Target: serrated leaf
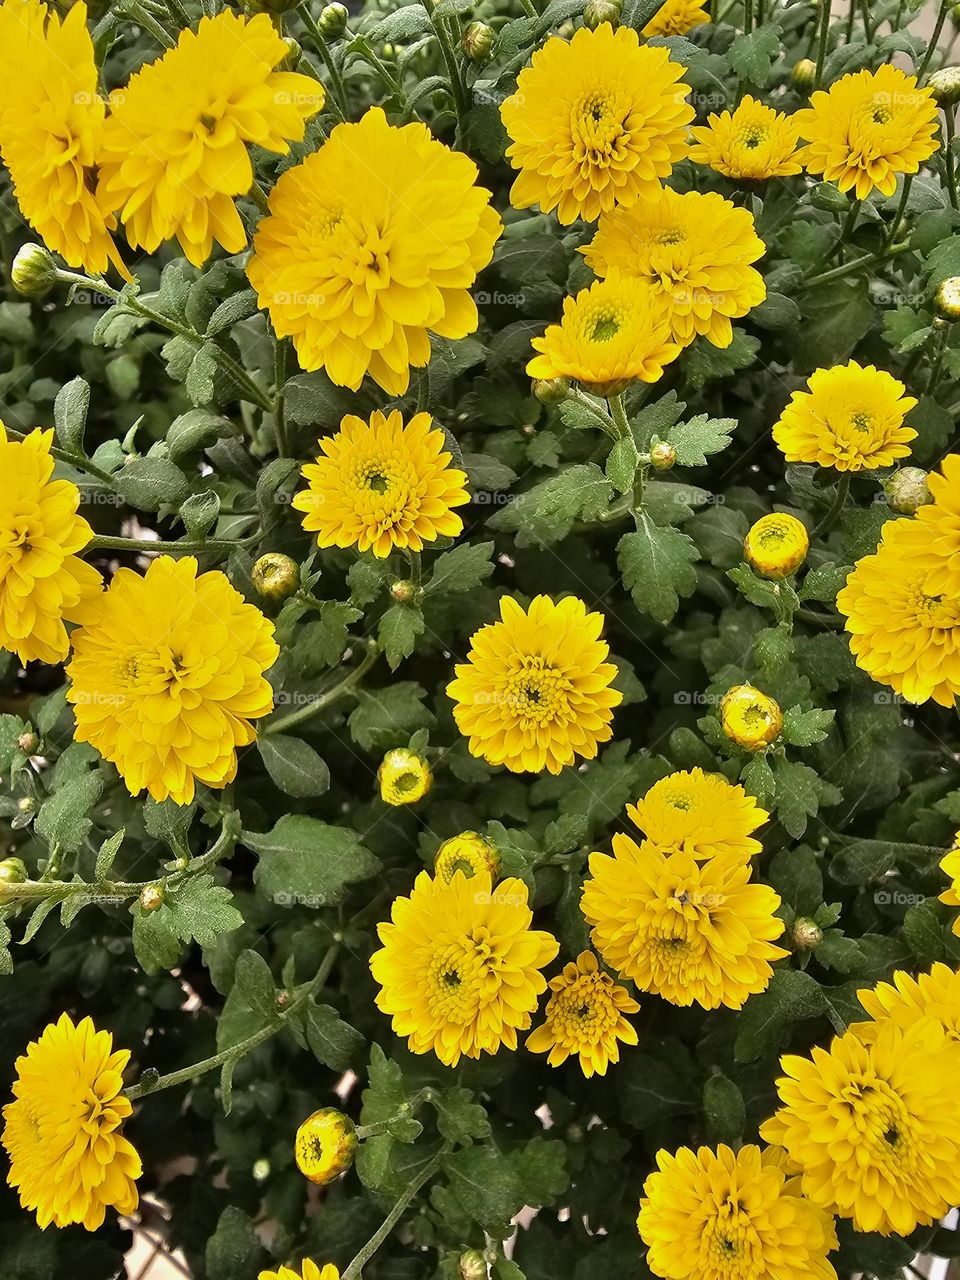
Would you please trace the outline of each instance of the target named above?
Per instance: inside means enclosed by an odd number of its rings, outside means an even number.
[[[621,494],[625,494],[632,489],[639,463],[639,456],[636,444],[632,436],[626,436],[614,443],[607,457],[605,468],[605,474],[611,485]]]
[[[638,610],[665,624],[673,618],[679,607],[680,597],[692,595],[697,579],[693,565],[698,559],[697,547],[687,535],[670,526],[658,526],[645,514],[640,517],[637,531],[625,534],[617,546],[617,561],[625,584]]]
[[[253,878],[262,894],[280,905],[322,906],[337,901],[348,885],[372,877],[380,868],[380,861],[361,844],[359,836],[347,827],[334,826],[308,816],[299,814],[282,816],[270,831],[262,834],[244,832],[243,842],[260,856]]]
[[[803,836],[807,826],[808,818],[816,815],[819,809],[821,796],[821,782],[815,770],[802,763],[779,759],[773,768],[776,781],[776,797],[775,801],[777,816],[788,833],[796,840]]]
[[[794,706],[785,711],[783,725],[783,737],[787,744],[804,747],[813,745],[826,739],[832,727],[836,714],[834,710],[816,709],[801,711],[799,707]]]
[[[816,1017],[826,1012],[826,1002],[821,988],[810,975],[796,970],[776,970],[766,991],[749,999],[738,1015],[738,1027],[735,1045],[735,1055],[738,1062],[749,1062],[774,1054],[781,1048],[794,1025],[799,1021]]]
[[[317,796],[326,793],[330,784],[330,772],[326,763],[311,746],[301,739],[287,734],[260,735],[257,741],[257,749],[272,780],[284,793],[297,797]]]
[[[706,466],[708,456],[723,450],[730,444],[732,434],[737,426],[737,420],[732,418],[712,419],[706,414],[701,414],[685,423],[680,423],[671,428],[666,439],[675,448],[678,464],[685,466]]]
[[[51,847],[56,846],[67,853],[79,850],[93,823],[89,815],[103,789],[103,777],[99,771],[92,771],[71,778],[46,799],[39,809],[34,827],[47,841]]]
[[[495,544],[491,541],[479,543],[464,543],[440,555],[434,564],[430,578],[424,587],[425,593],[444,592],[450,593],[471,591],[492,574],[494,566],[491,559]]]
[[[234,976],[234,984],[239,990],[250,1009],[267,1022],[276,1018],[278,1013],[275,986],[271,970],[265,959],[256,951],[248,949],[241,952],[237,958]]]
[[[391,670],[396,670],[402,661],[414,652],[417,639],[425,630],[425,623],[421,609],[415,604],[396,602],[381,617],[378,629],[378,642],[386,657]]]
[[[182,950],[181,944],[195,941],[202,946],[211,946],[221,934],[239,928],[244,919],[234,905],[229,889],[216,883],[209,873],[200,873],[186,878],[178,885],[167,889],[164,901],[156,910],[145,912],[138,902],[134,907],[133,942],[138,961],[147,972],[154,972],[175,965]]]

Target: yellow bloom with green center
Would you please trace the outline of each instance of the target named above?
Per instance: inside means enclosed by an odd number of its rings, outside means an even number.
[[[752,685],[744,684],[733,687],[724,694],[720,704],[720,718],[723,731],[730,740],[749,751],[762,751],[779,737],[783,723],[782,711],[776,701]]]
[[[693,126],[690,131],[693,139],[689,152],[689,159],[708,166],[729,178],[752,182],[801,173],[802,166],[796,156],[799,134],[795,116],[787,116],[746,94],[733,112],[710,113],[706,126]]]
[[[650,21],[644,26],[642,33],[644,37],[659,36],[673,36],[684,35],[698,25],[705,24],[711,21],[709,13],[703,6],[703,0],[665,0],[661,7]]]
[[[844,75],[827,90],[813,93],[810,107],[794,113],[793,120],[806,144],[796,156],[808,171],[836,184],[842,192],[851,191],[856,198],[865,199],[875,188],[886,197],[895,193],[898,174],[913,174],[940,148],[935,136],[938,125],[938,108],[931,88],[919,88],[917,78],[887,63],[875,71],[863,70]]]
[[[67,694],[76,718],[75,740],[90,743],[117,768],[132,795],[146,789],[155,800],[189,804],[194,799],[196,782],[221,789],[234,779],[237,769],[237,748],[251,744],[257,736],[252,721],[271,712],[274,692],[264,675],[279,655],[272,624],[253,605],[247,604],[221,571],[199,573],[195,557],[153,559],[143,577],[129,569],[119,569],[87,623],[74,633]]]
[[[261,1271],[257,1280],[340,1280],[340,1272],[334,1264],[328,1263],[321,1266],[308,1259],[304,1259],[298,1271],[286,1266],[281,1266],[278,1271]]]
[[[491,193],[477,185],[478,168],[465,154],[447,149],[422,123],[392,126],[381,109],[374,106],[359,121],[337,125],[320,149],[280,176],[269,196],[269,214],[258,224],[247,274],[279,337],[292,337],[302,369],[324,369],[333,382],[357,390],[366,373],[390,395],[403,395],[409,386],[410,368],[426,367],[431,357],[430,333],[456,340],[476,331],[480,319],[471,291],[478,273],[489,263],[503,224],[490,203]]]
[[[294,1147],[295,1160],[299,1171],[311,1181],[319,1185],[326,1185],[336,1180],[352,1165],[358,1142],[355,1127],[350,1119],[334,1108],[323,1108],[312,1113],[297,1129]]]
[[[531,341],[536,354],[526,365],[527,374],[536,379],[573,378],[601,396],[613,395],[625,389],[634,380],[655,383],[662,375],[664,366],[679,356],[681,348],[671,334],[670,314],[654,290],[615,271],[572,297],[565,298],[561,323],[549,326],[544,335]]]
[[[616,204],[628,206],[656,190],[686,150],[686,127],[696,114],[686,99],[690,88],[682,79],[684,66],[671,61],[666,49],[641,44],[637,31],[604,23],[594,31],[581,27],[569,42],[555,35],[533,55],[531,65],[519,73],[516,92],[500,105],[501,116],[511,142],[505,153],[518,174],[509,196],[515,209],[538,205],[545,214],[555,209],[562,225],[581,219],[593,221]]]
[[[751,265],[765,253],[765,245],[757,234],[752,214],[715,193],[678,192],[665,187],[629,208],[617,208],[602,216],[593,241],[581,251],[596,274],[610,279],[616,271],[631,282],[642,281],[650,287],[655,314],[668,318],[673,341],[686,347],[700,334],[722,349],[730,345],[733,335],[731,319],[743,316],[766,298],[766,287],[760,273]]]
[[[787,513],[774,512],[761,517],[750,528],[744,540],[744,557],[756,572],[763,577],[777,579],[790,576],[803,564],[809,549],[809,537],[806,528],[799,519]]]
[[[433,776],[429,765],[425,758],[405,748],[397,748],[386,753],[378,769],[377,778],[382,800],[392,806],[400,806],[418,802],[426,795],[432,786]]]
[[[939,865],[941,869],[951,880],[951,886],[939,896],[939,900],[946,905],[953,907],[960,907],[960,831],[954,838],[954,845],[941,861]],[[953,919],[952,932],[960,938],[960,915]]]
[[[924,588],[932,595],[960,597],[960,455],[950,453],[941,461],[940,472],[930,471],[925,479],[933,502],[917,508],[916,519],[927,535],[931,566]]]
[[[501,864],[500,856],[495,846],[474,831],[467,831],[444,841],[438,849],[435,857],[434,874],[448,883],[458,871],[468,878],[485,873],[495,883],[500,874]]]
[[[10,1162],[6,1180],[18,1193],[21,1205],[36,1214],[39,1227],[81,1225],[90,1232],[102,1226],[108,1207],[120,1215],[132,1214],[139,1202],[135,1182],[142,1174],[140,1155],[120,1131],[132,1112],[132,1103],[124,1096],[122,1075],[130,1059],[130,1050],[114,1050],[111,1033],[96,1030],[89,1017],[76,1024],[64,1013],[56,1024],[50,1024],[16,1061],[16,1078],[13,1085],[14,1100],[3,1107],[2,1143]]]
[[[375,1003],[392,1021],[394,1033],[405,1038],[412,1053],[434,1053],[444,1065],[455,1066],[462,1057],[479,1058],[481,1053],[496,1054],[502,1046],[515,1051],[518,1032],[526,1031],[547,983],[540,971],[556,957],[560,944],[548,933],[533,929],[526,885],[520,879],[506,879],[494,888],[489,876],[455,874],[449,884],[422,871],[408,897],[399,897],[392,906],[391,921],[377,926],[382,948],[371,957],[371,971],[380,988]]]
[[[568,963],[560,974],[549,982],[551,994],[546,1005],[545,1022],[529,1035],[525,1044],[530,1051],[548,1054],[548,1065],[559,1068],[570,1056],[577,1055],[584,1076],[605,1075],[608,1065],[619,1063],[620,1043],[633,1046],[638,1043],[637,1032],[624,1015],[637,1012],[640,1006],[626,990],[600,969],[595,954],[584,950],[574,962]]]
[[[875,987],[857,991],[857,997],[872,1021],[852,1024],[847,1028],[864,1040],[874,1036],[884,1021],[891,1020],[904,1032],[925,1020],[930,1020],[953,1041],[960,1041],[960,972],[941,962],[936,962],[929,972],[915,977],[901,970],[894,971],[891,982],[880,982]],[[945,869],[946,859],[940,865]],[[940,900],[945,901],[946,895],[942,895]]]
[[[784,1171],[781,1153],[749,1144],[735,1152],[726,1145],[694,1151],[684,1146],[674,1153],[661,1149],[656,1156],[657,1169],[646,1179],[636,1226],[648,1249],[647,1262],[653,1274],[671,1280],[836,1280],[836,1273],[827,1256],[838,1244],[832,1216],[803,1197],[798,1179]]]
[[[592,933],[593,944],[606,964],[639,987],[679,1006],[741,1008],[749,996],[765,990],[772,975],[771,963],[788,953],[774,943],[785,927],[775,913],[781,900],[770,886],[751,882],[751,865],[743,856],[727,854],[701,862],[689,853],[665,851],[649,840],[639,845],[626,834],[613,836],[613,854],[591,853],[588,878],[584,883],[581,906]]]
[[[463,532],[463,520],[453,509],[471,501],[466,488],[467,474],[453,465],[446,438],[427,413],[417,413],[405,424],[398,409],[386,415],[377,409],[367,422],[351,414],[344,417],[336,434],[319,439],[320,456],[301,470],[310,487],[294,496],[292,506],[303,514],[303,528],[316,534],[319,547],[356,547],[361,551],[371,550],[376,557],[385,558],[395,549],[421,552],[425,543]]]
[[[691,770],[674,772],[654,784],[636,804],[627,806],[627,815],[644,836],[662,849],[682,851],[699,860],[730,854],[746,859],[762,852],[762,845],[751,834],[769,820],[769,815],[741,785],[731,783],[720,774],[706,773],[698,766]]]
[[[455,703],[454,716],[459,731],[467,737],[470,753],[515,772],[558,772],[577,758],[594,759],[600,744],[611,739],[613,710],[622,700],[622,694],[610,686],[618,673],[615,665],[607,661],[610,647],[601,639],[604,617],[573,596],[556,603],[542,594],[526,610],[508,595],[500,599],[501,620],[485,626],[473,635],[466,662],[455,667],[455,678],[445,690]]]
[[[885,1019],[867,1043],[851,1030],[835,1038],[829,1048],[814,1047],[811,1058],[788,1055],[781,1059],[782,1076],[776,1083],[782,1106],[759,1130],[765,1141],[784,1147],[792,1168],[798,1171],[804,1195],[820,1208],[852,1220],[855,1230],[907,1236],[919,1225],[932,1225],[960,1201],[960,1115],[955,1104],[955,1079],[960,1066],[960,1042],[950,1039],[928,1018],[902,1030],[892,1019]]]
[[[773,430],[773,438],[787,461],[809,463],[842,471],[856,471],[891,466],[896,459],[908,456],[917,431],[903,424],[905,417],[919,402],[905,393],[905,385],[888,372],[850,360],[846,365],[817,370],[809,377],[806,391],[795,391]]]

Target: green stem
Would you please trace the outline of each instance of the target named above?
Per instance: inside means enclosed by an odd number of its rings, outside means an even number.
[[[121,10],[137,24],[150,33],[165,49],[172,49],[175,45],[175,41],[165,29],[149,14],[145,8],[134,0],[125,0]]]
[[[84,455],[76,454],[53,445],[49,451],[53,457],[69,464],[103,481],[112,489],[113,485],[113,477],[107,472],[97,466]],[[7,435],[21,441],[25,440],[28,434],[8,426],[6,430]]]
[[[313,40],[330,78],[332,98],[342,119],[347,120],[347,100],[344,82],[325,38],[309,9],[308,2],[298,6],[298,12]]]
[[[335,685],[318,695],[306,705],[282,717],[268,721],[262,731],[263,736],[284,732],[310,718],[336,701],[355,687],[373,664],[380,652],[378,645],[372,639],[367,646],[367,651],[360,663]]]
[[[527,17],[536,18],[539,16],[538,12],[532,2],[532,0],[520,0],[521,5]]]
[[[274,347],[274,366],[273,415],[278,455],[282,458],[289,457],[289,442],[287,437],[284,398],[284,394],[287,371],[288,348],[286,339],[276,337]]]
[[[118,536],[95,535],[85,549],[90,550],[107,550],[161,552],[177,552],[185,554],[194,554],[212,551],[230,552],[237,547],[247,545],[257,540],[260,535],[259,529],[256,533],[237,540],[209,539],[203,541],[183,540],[135,539]]]
[[[410,1204],[421,1190],[439,1170],[451,1147],[446,1143],[424,1166],[403,1192],[381,1226],[360,1250],[348,1265],[342,1276],[342,1280],[359,1280],[363,1269],[391,1233]]]
[[[950,5],[949,0],[942,0],[935,26],[924,57],[916,73],[918,81],[922,81],[938,45]]]
[[[611,416],[596,402],[581,392],[579,388],[573,388],[570,392],[569,398],[579,404],[594,416],[605,433],[615,439],[617,438],[617,429]]]
[[[461,138],[469,105],[462,75],[450,37],[442,18],[437,17],[432,3],[428,0],[427,7],[430,13],[430,20],[439,45],[451,87],[457,119],[457,137]],[[529,15],[536,18],[536,10]]]
[[[956,107],[952,105],[944,105],[943,111],[945,123],[944,130],[944,161],[947,183],[948,197],[952,206],[956,211],[959,207],[956,177],[956,165],[954,153],[955,123]]]
[[[191,18],[179,0],[165,0],[166,7],[171,17],[180,29],[187,29],[191,27]]]
[[[410,568],[410,582],[413,589],[415,599],[420,595],[422,584],[422,560],[420,552],[407,552],[407,557]]]
[[[848,472],[840,473],[833,499],[830,506],[813,531],[813,538],[827,533],[833,526],[845,506],[849,492],[850,484],[850,476]]]
[[[820,22],[818,37],[815,82],[815,88],[819,90],[821,86],[828,42],[831,14],[831,0],[820,0],[821,7]]]
[[[616,433],[616,439],[624,439],[630,436],[630,427],[622,394],[610,397],[609,402],[610,414]]]
[[[948,327],[945,323],[938,336],[937,343],[926,392],[927,397],[932,396],[939,382],[948,341]]]
[[[899,245],[894,245],[872,254],[868,254],[802,282],[799,288],[801,292],[818,285],[835,281],[857,273],[861,269],[876,265],[888,258],[909,251],[912,246],[906,242]]]
[[[906,207],[913,181],[913,175],[905,175],[900,200],[886,240],[888,246],[893,244],[897,237],[905,213]]]

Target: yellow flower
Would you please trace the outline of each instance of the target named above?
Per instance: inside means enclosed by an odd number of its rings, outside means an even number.
[[[744,541],[744,556],[757,573],[764,577],[776,579],[790,576],[802,565],[809,549],[809,536],[802,522],[791,514],[776,512],[761,517],[750,527]]]
[[[496,848],[476,832],[466,831],[443,842],[435,855],[434,875],[448,883],[458,871],[468,878],[486,873],[494,884],[500,875],[501,859]]]
[[[96,167],[101,158],[105,123],[105,104],[98,94],[98,74],[85,3],[75,3],[64,19],[37,0],[5,0],[0,7],[0,153],[8,169],[20,210],[48,247],[61,255],[71,265],[101,276],[111,262],[129,279],[110,234],[117,224],[108,207],[94,194]]]
[[[133,796],[146,788],[154,799],[186,804],[193,800],[196,780],[220,789],[236,777],[236,748],[252,743],[256,736],[251,720],[267,715],[273,707],[272,689],[263,675],[279,656],[272,623],[240,596],[223,573],[214,571],[198,575],[195,557],[153,559],[144,577],[121,568],[99,600],[96,613],[73,637],[74,655],[66,671],[71,684],[66,695],[76,714],[75,740],[88,742],[116,766]]]
[[[905,417],[919,402],[905,393],[905,385],[887,372],[871,366],[862,367],[852,359],[844,366],[816,370],[808,380],[808,391],[795,391],[773,430],[773,437],[787,461],[810,463],[843,471],[856,471],[891,466],[894,461],[910,454],[909,443],[918,433],[903,424]]]
[[[932,471],[925,477],[933,503],[919,506],[915,517],[926,532],[932,564],[924,587],[932,595],[960,596],[960,455],[951,454],[942,459],[941,465],[942,475]]]
[[[526,1046],[531,1052],[548,1052],[548,1065],[559,1067],[572,1055],[577,1055],[585,1078],[606,1074],[607,1066],[619,1062],[619,1041],[631,1046],[638,1043],[637,1032],[623,1015],[639,1011],[639,1004],[608,975],[600,971],[595,954],[584,950],[574,962],[568,963],[560,974],[549,982],[551,993],[546,1006],[544,1023],[527,1037]]]
[[[591,853],[582,899],[582,912],[592,928],[592,942],[606,963],[644,991],[655,993],[676,1005],[700,1004],[704,1008],[741,1008],[748,996],[765,990],[772,976],[771,962],[788,954],[773,942],[783,933],[783,922],[775,916],[781,898],[769,886],[750,882],[751,866],[742,856],[726,855],[700,863],[689,853],[664,851],[649,840],[638,845],[627,835],[613,836],[613,856]]]
[[[960,1117],[954,1101],[954,1081],[960,1066],[960,1043],[948,1039],[929,1019],[903,1030],[887,1018],[867,1044],[851,1031],[834,1039],[829,1049],[814,1047],[811,1059],[788,1055],[780,1060],[785,1075],[776,1082],[782,1106],[759,1130],[766,1141],[784,1146],[793,1168],[799,1169],[803,1193],[820,1208],[852,1220],[856,1230],[908,1235],[919,1225],[931,1225],[960,1200]]]
[[[674,342],[687,346],[700,334],[719,347],[728,347],[733,339],[731,318],[741,317],[766,298],[766,287],[760,274],[750,265],[763,255],[766,247],[757,234],[752,214],[715,193],[688,192],[682,195],[666,187],[628,209],[616,209],[602,216],[593,241],[582,252],[597,275],[608,276],[613,272],[647,282],[652,292],[655,313],[668,317]]]
[[[934,964],[929,972],[915,977],[901,970],[894,972],[891,983],[881,982],[871,989],[858,990],[857,997],[873,1022],[856,1023],[847,1028],[863,1039],[869,1039],[886,1020],[890,1020],[903,1032],[928,1019],[951,1040],[960,1042],[960,973],[939,962]]]
[[[813,93],[810,107],[794,113],[793,119],[801,137],[809,142],[796,154],[807,170],[837,184],[842,193],[852,189],[856,198],[865,199],[876,187],[885,197],[895,193],[898,174],[913,174],[940,147],[935,138],[939,112],[931,89],[918,87],[917,78],[885,63],[876,72],[863,70],[843,76],[827,90]]]
[[[391,922],[377,926],[382,948],[371,957],[371,972],[381,989],[375,1001],[382,1012],[392,1017],[394,1033],[407,1038],[411,1052],[421,1054],[433,1051],[443,1064],[454,1067],[462,1057],[479,1058],[481,1052],[495,1054],[503,1046],[515,1051],[518,1031],[526,1031],[547,983],[539,971],[556,957],[560,945],[549,933],[533,930],[525,883],[509,878],[493,888],[489,876],[481,873],[471,878],[456,873],[449,884],[422,871],[409,896],[394,900]]]
[[[723,696],[720,706],[721,725],[728,738],[746,750],[759,751],[770,745],[781,733],[783,721],[782,712],[775,700],[749,684],[744,684],[730,688]]]
[[[479,314],[470,292],[479,271],[488,264],[503,225],[490,205],[491,193],[476,185],[478,170],[471,160],[437,142],[422,123],[391,127],[381,108],[370,108],[359,122],[337,125],[321,149],[281,175],[269,198],[269,215],[258,224],[248,275],[279,336],[292,336],[303,369],[324,369],[335,383],[358,390],[365,372],[391,395],[402,395],[408,388],[410,367],[422,368],[430,361],[430,332],[452,340],[476,331]]]
[[[939,864],[941,869],[951,880],[951,886],[939,896],[939,900],[946,905],[954,907],[960,907],[960,846],[960,832],[958,832],[954,842],[954,846],[944,857]],[[952,926],[952,932],[960,938],[960,915],[954,919]]]
[[[647,1263],[655,1275],[675,1280],[833,1280],[837,1274],[826,1257],[838,1244],[832,1217],[803,1198],[797,1179],[786,1176],[777,1152],[749,1144],[735,1152],[725,1145],[694,1151],[684,1146],[672,1154],[662,1149],[657,1155],[657,1169],[646,1180],[637,1223],[638,1232],[648,1248]]]
[[[399,411],[393,409],[388,416],[375,410],[368,423],[351,414],[344,417],[336,434],[318,440],[322,455],[301,470],[310,487],[293,498],[293,507],[304,513],[303,528],[317,534],[318,546],[358,547],[360,551],[372,550],[375,556],[383,559],[395,549],[423,550],[424,543],[461,533],[464,522],[451,508],[469,503],[465,472],[450,465],[452,460],[445,434],[434,426],[428,413],[417,413],[405,424]]]
[[[433,778],[429,764],[421,755],[404,748],[399,748],[387,752],[379,767],[377,777],[382,800],[393,807],[416,803],[426,795],[432,786]]]
[[[143,1171],[136,1149],[120,1132],[132,1111],[132,1104],[123,1094],[122,1074],[131,1056],[128,1050],[114,1051],[111,1033],[96,1030],[88,1017],[75,1026],[66,1013],[54,1024],[49,1024],[16,1062],[17,1077],[13,1085],[14,1101],[4,1105],[2,1144],[10,1159],[7,1182],[18,1191],[21,1205],[35,1213],[40,1227],[81,1224],[90,1232],[102,1226],[108,1206],[121,1215],[132,1213],[139,1203],[135,1181]]]
[[[572,378],[585,384],[598,395],[613,395],[623,390],[633,379],[654,383],[662,376],[664,366],[678,356],[681,349],[671,337],[670,313],[651,289],[612,270],[607,279],[596,282],[573,297],[564,298],[562,322],[548,327],[543,337],[532,339],[532,346],[538,353],[526,366],[527,373],[535,379]]]
[[[22,663],[33,660],[56,664],[66,658],[70,644],[63,621],[83,621],[102,586],[100,575],[76,555],[90,542],[94,531],[77,513],[80,497],[77,486],[66,480],[51,480],[54,464],[50,451],[54,431],[32,430],[23,442],[8,440],[4,426],[0,423],[0,586],[0,648],[16,652]]]
[[[294,1150],[297,1167],[306,1178],[319,1185],[326,1185],[334,1181],[352,1165],[358,1142],[355,1127],[350,1119],[334,1108],[323,1108],[312,1113],[297,1129]]]
[[[738,784],[732,784],[719,774],[707,774],[698,766],[692,770],[675,772],[656,782],[636,804],[627,806],[627,815],[646,838],[665,850],[682,851],[699,861],[721,855],[734,854],[745,860],[761,852],[762,844],[752,837],[752,832],[769,820],[769,814]]]
[[[615,204],[629,205],[656,190],[686,149],[685,127],[696,115],[686,99],[690,87],[682,80],[684,67],[671,61],[666,49],[641,44],[635,30],[603,24],[594,31],[581,27],[570,41],[552,36],[518,77],[516,93],[501,103],[501,117],[512,142],[506,153],[513,167],[520,171],[509,196],[516,209],[538,204],[545,213],[556,209],[560,222],[567,225],[579,218],[592,221]]]
[[[197,30],[183,29],[175,47],[134,74],[123,88],[112,93],[101,155],[98,197],[110,210],[119,211],[130,244],[152,254],[164,240],[176,237],[189,261],[199,268],[210,255],[214,240],[232,254],[246,247],[246,234],[233,198],[247,193],[255,181],[248,145],[286,155],[289,140],[302,141],[306,121],[323,106],[323,87],[311,77],[274,70],[289,53],[266,13],[249,19],[226,10],[213,17],[201,17]]]
[[[515,772],[558,772],[578,756],[593,759],[600,743],[610,740],[613,708],[622,702],[622,695],[610,686],[618,671],[609,661],[609,646],[600,639],[604,618],[573,596],[556,603],[541,594],[525,609],[514,599],[505,595],[500,602],[501,621],[486,625],[473,635],[466,663],[458,665],[446,692],[455,701],[454,716],[459,731],[467,737],[470,753]]]
[[[711,21],[709,13],[703,6],[703,0],[667,0],[643,29],[642,33],[645,37],[658,36],[671,36],[684,35],[694,27]]]
[[[340,1274],[338,1268],[333,1264],[328,1263],[320,1267],[311,1260],[304,1259],[299,1272],[285,1266],[281,1266],[278,1271],[261,1271],[257,1280],[340,1280]]]
[[[707,125],[691,127],[690,132],[694,140],[689,151],[689,159],[709,166],[727,177],[751,182],[800,173],[802,167],[795,154],[799,141],[799,134],[795,116],[788,116],[746,95],[733,112],[710,113]]]

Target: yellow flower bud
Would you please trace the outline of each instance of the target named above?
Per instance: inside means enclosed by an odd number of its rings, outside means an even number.
[[[483,63],[489,59],[495,38],[494,30],[485,23],[478,21],[472,21],[465,29],[462,39],[462,49],[469,60],[475,63]]]
[[[348,9],[342,3],[334,2],[324,6],[320,13],[317,22],[320,31],[326,40],[335,39],[342,35],[346,29],[349,13]]]
[[[798,518],[785,513],[772,513],[762,517],[751,526],[744,541],[744,557],[759,575],[768,578],[784,578],[794,573],[805,560],[809,547],[809,538],[806,528]]]
[[[794,88],[801,92],[807,92],[814,87],[816,76],[816,63],[808,58],[801,58],[793,67],[791,73],[791,80]]]
[[[485,1280],[488,1275],[488,1266],[480,1250],[472,1249],[463,1252],[460,1256],[458,1263],[459,1280]]]
[[[258,593],[264,598],[275,601],[282,601],[294,593],[300,585],[299,569],[295,561],[287,555],[280,553],[266,553],[257,559],[251,572],[253,584]]]
[[[733,686],[721,699],[720,712],[722,728],[729,739],[749,751],[759,751],[770,745],[780,734],[783,722],[782,712],[775,700],[749,684]]]
[[[20,248],[14,258],[11,270],[11,280],[17,292],[26,297],[38,298],[47,294],[57,281],[57,269],[54,259],[47,249],[40,245],[28,242]]]
[[[413,584],[408,580],[403,580],[399,579],[390,584],[389,593],[392,599],[400,603],[406,603],[412,601],[416,593]]]
[[[803,951],[813,951],[823,939],[823,931],[812,918],[800,917],[793,924],[793,942],[796,949]]]
[[[622,6],[613,0],[587,0],[583,13],[584,25],[594,31],[605,22],[615,29],[619,24]]]
[[[950,66],[941,69],[931,74],[927,82],[927,86],[932,92],[935,100],[940,107],[946,109],[960,102],[960,67]]]
[[[884,489],[889,499],[891,507],[900,514],[912,515],[922,506],[932,501],[927,480],[927,472],[920,467],[900,467],[884,484]]]
[[[449,884],[457,871],[461,871],[468,880],[479,873],[488,873],[493,884],[500,874],[501,862],[499,854],[494,846],[474,831],[467,831],[445,841],[438,849],[435,860],[435,874]]]
[[[357,1146],[356,1130],[351,1120],[339,1111],[331,1108],[323,1108],[312,1113],[299,1127],[296,1134],[294,1153],[297,1167],[306,1178],[319,1185],[330,1184],[349,1168],[353,1161]]]
[[[388,805],[397,806],[415,803],[424,797],[430,789],[433,779],[429,764],[423,757],[404,747],[387,752],[378,770],[378,780],[381,797]]]
[[[954,322],[960,319],[960,277],[954,276],[942,281],[935,293],[935,304],[937,315],[943,319]]]
[[[15,857],[9,857],[0,861],[0,885],[7,884],[17,884],[22,883],[28,879],[28,874],[26,866],[22,859]]]
[[[33,731],[27,731],[17,737],[17,746],[20,751],[29,756],[34,754],[37,750],[39,746],[39,738]]]
[[[671,469],[676,464],[677,456],[675,447],[667,441],[660,441],[652,446],[650,453],[650,463],[655,470],[662,471]]]
[[[139,903],[141,910],[147,913],[151,913],[159,909],[164,901],[165,893],[162,885],[152,884],[144,887],[139,896]]]
[[[566,377],[559,376],[554,378],[544,379],[533,379],[532,388],[534,396],[542,403],[549,406],[561,403],[568,397],[570,389],[570,380]]]

